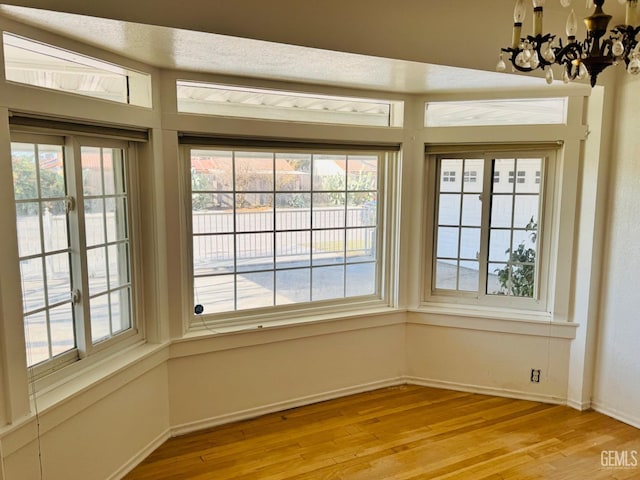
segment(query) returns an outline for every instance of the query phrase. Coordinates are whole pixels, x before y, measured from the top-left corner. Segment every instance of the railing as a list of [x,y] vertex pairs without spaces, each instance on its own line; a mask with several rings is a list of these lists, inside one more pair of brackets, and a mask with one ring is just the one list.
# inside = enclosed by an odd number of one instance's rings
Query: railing
[[[222,270],[232,269],[234,258],[239,269],[246,269],[261,262],[271,262],[275,254],[276,262],[291,262],[307,260],[312,253],[315,262],[327,262],[332,258],[363,256],[375,257],[375,207],[369,206],[352,207],[329,207],[310,209],[301,208],[261,211],[252,210],[233,212],[228,210],[216,211],[193,212],[193,256],[196,268],[207,265]],[[236,233],[234,239],[234,220]]]

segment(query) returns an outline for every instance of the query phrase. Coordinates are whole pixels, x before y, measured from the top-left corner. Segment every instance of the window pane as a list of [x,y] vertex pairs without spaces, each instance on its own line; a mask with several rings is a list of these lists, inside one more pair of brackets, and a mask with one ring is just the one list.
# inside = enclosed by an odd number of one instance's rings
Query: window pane
[[313,228],[319,229],[322,228],[328,228],[341,227],[345,226],[345,194],[336,192],[335,193],[313,194]]
[[124,288],[111,293],[110,295],[111,309],[112,335],[128,330],[132,326],[131,319],[131,313],[130,288]]
[[100,247],[87,250],[87,266],[89,277],[89,290],[91,296],[107,291],[108,287],[107,283],[106,250],[104,247]]
[[457,287],[457,280],[458,272],[457,261],[453,260],[438,260],[436,263],[435,284],[435,288],[440,289],[444,289],[455,290]]
[[524,228],[530,225],[535,228],[538,223],[539,196],[535,195],[515,195],[514,218],[514,228]]
[[73,308],[70,302],[50,310],[50,323],[51,335],[52,355],[55,356],[75,348],[76,344],[75,339]]
[[479,286],[479,263],[472,261],[461,261],[459,267],[459,284],[458,289],[464,291],[478,292]]
[[122,149],[113,149],[104,148],[102,149],[104,172],[105,190],[105,194],[110,195],[120,195],[126,193],[126,187],[124,161],[123,153]]
[[345,253],[345,230],[340,230],[321,230],[312,232],[312,241],[313,249],[312,251],[313,265],[344,263]]
[[26,313],[45,307],[45,289],[44,276],[42,262],[42,257],[20,261],[21,278],[22,282],[23,308]]
[[52,255],[45,257],[46,269],[46,277],[48,297],[48,301],[50,305],[63,302],[70,301],[71,297],[71,278],[69,258],[69,253],[61,253],[63,254]]
[[482,202],[478,194],[467,194],[463,196],[462,221],[462,225],[467,226],[480,226],[482,219]]
[[376,203],[377,193],[373,192],[360,192],[356,193],[352,192],[347,194],[348,201],[347,216],[347,226],[375,226],[377,223],[377,212]]
[[328,267],[312,268],[312,300],[316,301],[343,298],[345,294],[344,287],[344,266],[332,266]]
[[276,155],[276,191],[311,191],[311,154],[280,153]]
[[86,199],[84,203],[85,209],[85,226],[87,246],[91,246],[104,244],[106,240],[105,238],[104,225],[105,220],[104,211],[104,201],[101,197],[100,199]]
[[49,252],[67,249],[69,246],[67,218],[65,211],[65,201],[52,201],[47,202],[48,206],[46,206],[43,213],[42,224],[44,231],[43,237],[44,241],[45,251]]
[[109,289],[113,290],[122,286],[128,285],[130,281],[129,262],[129,258],[128,243],[120,243],[115,245],[111,245],[107,247],[108,251],[109,271]]
[[487,284],[487,288],[486,293],[490,295],[506,295],[508,291],[507,287],[509,283],[509,270],[506,263],[490,263],[488,267]]
[[304,269],[282,270],[276,272],[276,305],[282,305],[296,303],[309,302],[311,299],[311,269],[305,267]]
[[518,180],[516,183],[516,193],[539,193],[541,184],[536,182],[536,173],[540,171],[542,159],[540,158],[532,158],[528,159],[517,159]]
[[458,252],[459,228],[442,227],[438,227],[437,252],[437,256],[439,257],[458,258]]
[[351,263],[356,262],[375,260],[376,256],[376,229],[372,228],[363,228],[359,229],[347,229],[347,247],[346,252],[347,258],[347,262]]
[[[271,191],[274,187],[274,180],[273,176],[274,168],[274,161],[273,154],[268,153],[246,152],[237,152],[235,155],[235,187],[236,191]],[[246,201],[250,204],[250,200],[248,197]],[[244,201],[239,200],[244,207]]]
[[[207,207],[203,208],[192,203],[193,208],[192,219],[192,228],[194,234],[207,233],[220,233],[233,232],[234,224],[234,217],[232,207],[227,210],[207,211],[200,210],[207,210]],[[220,194],[193,194],[194,201],[200,201],[205,202],[201,205],[211,205]]]
[[[232,152],[225,151],[203,150],[191,150],[191,181],[192,191],[196,192],[203,191],[233,191],[233,163]],[[221,197],[214,197],[217,201],[212,204],[219,207],[222,204]],[[230,208],[232,205],[230,200],[226,206]]]
[[461,196],[458,194],[441,194],[439,200],[438,225],[459,225],[460,219]]
[[311,250],[311,233],[308,231],[293,231],[289,232],[280,232],[276,234],[276,268],[286,268],[308,266],[310,262]]
[[65,196],[65,186],[62,147],[51,145],[38,145],[39,167],[39,171],[40,193],[42,198],[60,198]]
[[50,343],[47,328],[47,319],[46,312],[42,312],[31,315],[24,316],[25,335],[27,354],[27,365],[31,366],[50,359],[49,348]]
[[311,194],[307,193],[289,193],[285,194],[276,194],[276,230],[298,230],[310,228],[311,198]]
[[536,98],[534,99],[508,99],[486,100],[456,101],[430,102],[426,103],[425,126],[432,127],[458,126],[500,125],[562,124],[566,122],[566,98]]
[[273,246],[273,234],[240,234],[236,236],[236,267],[238,271],[264,270],[273,268],[274,249]]
[[[493,193],[512,193],[514,190],[515,160],[511,159],[497,159],[493,161],[494,171]],[[500,178],[499,182],[495,181],[496,177]]]
[[18,241],[19,255],[23,257],[41,253],[42,246],[41,243],[42,237],[40,227],[39,211],[40,205],[36,202],[29,202],[27,203],[20,203],[16,204],[17,216],[17,221],[16,221]]
[[12,163],[14,191],[15,199],[34,199],[38,198],[38,194],[35,157],[35,150],[36,146],[32,144],[12,143]]
[[109,338],[111,334],[110,323],[109,300],[109,296],[106,294],[90,299],[90,310],[91,324],[92,344]]
[[270,306],[274,305],[274,272],[249,273],[243,274],[238,276],[237,287],[237,310],[256,308]]
[[483,183],[484,159],[466,159],[464,162],[464,166],[463,181],[464,191],[468,193],[480,193],[483,189]]
[[220,274],[225,272],[232,273],[234,268],[234,240],[232,235],[208,235],[206,236],[193,236],[193,251],[194,275]]
[[234,275],[222,275],[211,277],[196,277],[194,280],[194,301],[196,305],[202,305],[204,309],[203,313],[206,314],[234,310],[235,306],[235,295],[234,291],[235,287]]
[[377,190],[377,180],[378,156],[364,155],[360,156],[350,155],[347,161],[347,187],[349,191],[355,191],[364,192]]
[[462,184],[463,160],[455,159],[443,159],[440,163],[440,192],[461,192]]
[[461,228],[460,247],[460,258],[469,259],[479,259],[480,241],[480,228]]
[[107,198],[105,201],[106,212],[107,232],[107,242],[113,242],[128,239],[127,213],[126,206],[126,198]]
[[344,191],[346,186],[345,184],[346,176],[346,155],[333,155],[320,154],[314,155],[313,164],[313,189],[317,191]]
[[267,194],[238,194],[236,197],[236,231],[241,232],[247,232],[268,231],[273,230],[273,225],[274,217],[272,205],[273,205],[273,195]]
[[96,147],[87,147],[85,146],[81,148],[81,159],[83,179],[83,194],[86,196],[101,196],[104,192],[103,186],[101,148]]
[[346,296],[348,297],[368,295],[372,295],[376,293],[376,267],[375,263],[363,263],[361,264],[347,265],[346,270]]
[[491,229],[489,240],[489,261],[504,261],[508,260],[511,242],[511,234],[510,230],[499,229]]
[[491,228],[504,227],[508,228],[512,226],[512,209],[513,197],[510,195],[494,195],[492,199],[491,210]]

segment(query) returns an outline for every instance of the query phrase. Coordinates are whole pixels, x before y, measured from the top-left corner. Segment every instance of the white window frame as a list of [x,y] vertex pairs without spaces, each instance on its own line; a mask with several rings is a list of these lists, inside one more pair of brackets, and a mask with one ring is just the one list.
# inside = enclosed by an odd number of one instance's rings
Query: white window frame
[[[138,343],[144,339],[143,322],[143,307],[139,297],[138,283],[141,276],[141,268],[138,241],[140,220],[138,194],[136,186],[138,181],[137,150],[134,142],[77,135],[67,132],[57,132],[53,134],[45,134],[24,129],[11,132],[11,142],[33,144],[59,145],[63,147],[66,181],[66,193],[73,206],[68,214],[69,241],[71,252],[71,266],[72,290],[79,290],[79,300],[73,303],[75,318],[75,333],[76,347],[53,358],[33,365],[29,368],[31,377],[38,380],[39,384],[55,382],[60,375],[50,375],[65,367],[78,363],[78,360],[92,358],[97,360]],[[96,343],[92,343],[90,325],[88,279],[84,216],[83,182],[81,160],[81,147],[97,147],[122,149],[125,156],[129,256],[131,299],[131,327]]]
[[[422,275],[423,283],[421,304],[426,305],[462,305],[523,311],[548,312],[550,308],[549,304],[551,279],[551,253],[553,246],[552,217],[554,213],[553,201],[555,190],[555,178],[557,167],[557,149],[551,147],[536,149],[500,146],[483,148],[466,148],[453,146],[454,158],[485,158],[485,165],[490,165],[492,159],[509,158],[544,158],[541,175],[542,181],[540,196],[539,226],[537,244],[536,290],[533,298],[485,294],[481,290],[486,283],[482,278],[487,272],[481,267],[479,274],[479,292],[470,292],[450,290],[440,290],[435,288],[436,239],[439,189],[438,182],[438,165],[441,155],[435,152],[426,154],[425,182],[428,187],[424,199],[425,225],[424,234],[425,258]],[[490,171],[485,171],[482,196],[483,210],[480,259],[486,270],[488,263],[488,227],[490,208],[491,183],[494,177]]]
[[[235,147],[193,143],[180,146],[183,199],[185,199],[184,222],[184,230],[187,236],[185,261],[187,277],[183,307],[185,317],[190,319],[186,329],[193,331],[204,330],[215,333],[248,325],[261,327],[270,324],[286,324],[319,320],[366,311],[397,306],[397,275],[394,268],[397,263],[397,252],[394,251],[397,245],[398,217],[399,163],[398,152],[383,148],[366,150],[360,149],[316,149],[312,144],[308,147],[256,148],[241,146]],[[383,164],[378,171],[377,253],[376,263],[377,265],[376,294],[359,297],[351,297],[242,310],[196,315],[194,311],[194,300],[193,233],[191,213],[191,188],[190,151],[201,149],[226,150],[235,148],[244,152],[254,150],[301,153],[354,154],[379,154]]]

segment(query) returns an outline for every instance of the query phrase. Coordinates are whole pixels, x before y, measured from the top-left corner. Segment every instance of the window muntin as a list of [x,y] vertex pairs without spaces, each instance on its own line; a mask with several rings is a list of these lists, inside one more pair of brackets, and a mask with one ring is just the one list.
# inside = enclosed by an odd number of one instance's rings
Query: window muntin
[[377,245],[381,186],[385,155],[381,153],[340,153],[190,148],[189,152],[191,180],[194,298],[197,314],[199,305],[205,314],[356,297],[380,297],[380,252]]
[[[68,357],[68,362],[77,359],[81,351],[85,356],[101,343],[133,328],[130,244],[129,232],[130,226],[127,169],[124,143],[117,142],[117,146],[66,146],[63,137],[47,137],[48,143],[41,142],[39,136],[29,136],[28,141],[22,139],[11,144],[15,202],[28,365],[47,372],[46,363]],[[99,141],[98,145],[114,142]]]
[[[509,156],[470,155],[441,155],[436,157],[437,169],[437,206],[434,225],[434,249],[432,277],[432,294],[460,295],[478,298],[501,297],[539,299],[538,283],[540,263],[539,254],[540,224],[543,187],[535,173],[544,169],[547,155]],[[463,181],[455,183],[446,180],[448,172],[457,172],[470,179],[475,172],[477,183]],[[500,178],[508,175],[511,182],[500,182]]]

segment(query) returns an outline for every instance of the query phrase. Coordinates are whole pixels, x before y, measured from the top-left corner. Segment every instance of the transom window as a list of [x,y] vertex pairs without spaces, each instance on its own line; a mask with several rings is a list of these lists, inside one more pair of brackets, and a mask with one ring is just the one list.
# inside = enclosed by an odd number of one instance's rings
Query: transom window
[[29,366],[76,360],[80,354],[87,355],[104,343],[133,329],[131,259],[128,173],[126,143],[103,140],[81,144],[62,137],[47,137],[15,135],[21,139],[11,144],[13,173],[27,356]]
[[[541,172],[546,168],[548,154],[518,154],[508,153],[499,155],[478,154],[433,156],[437,181],[435,220],[433,224],[433,267],[430,274],[432,295],[454,295],[481,298],[502,297],[539,299],[540,248],[543,189]],[[466,180],[461,183],[452,183],[447,180],[452,172]],[[510,182],[500,182],[500,177],[507,175]]]
[[188,147],[187,151],[191,170],[191,218],[194,304],[197,315],[356,297],[380,297],[380,271],[379,224],[386,153],[215,149]]

